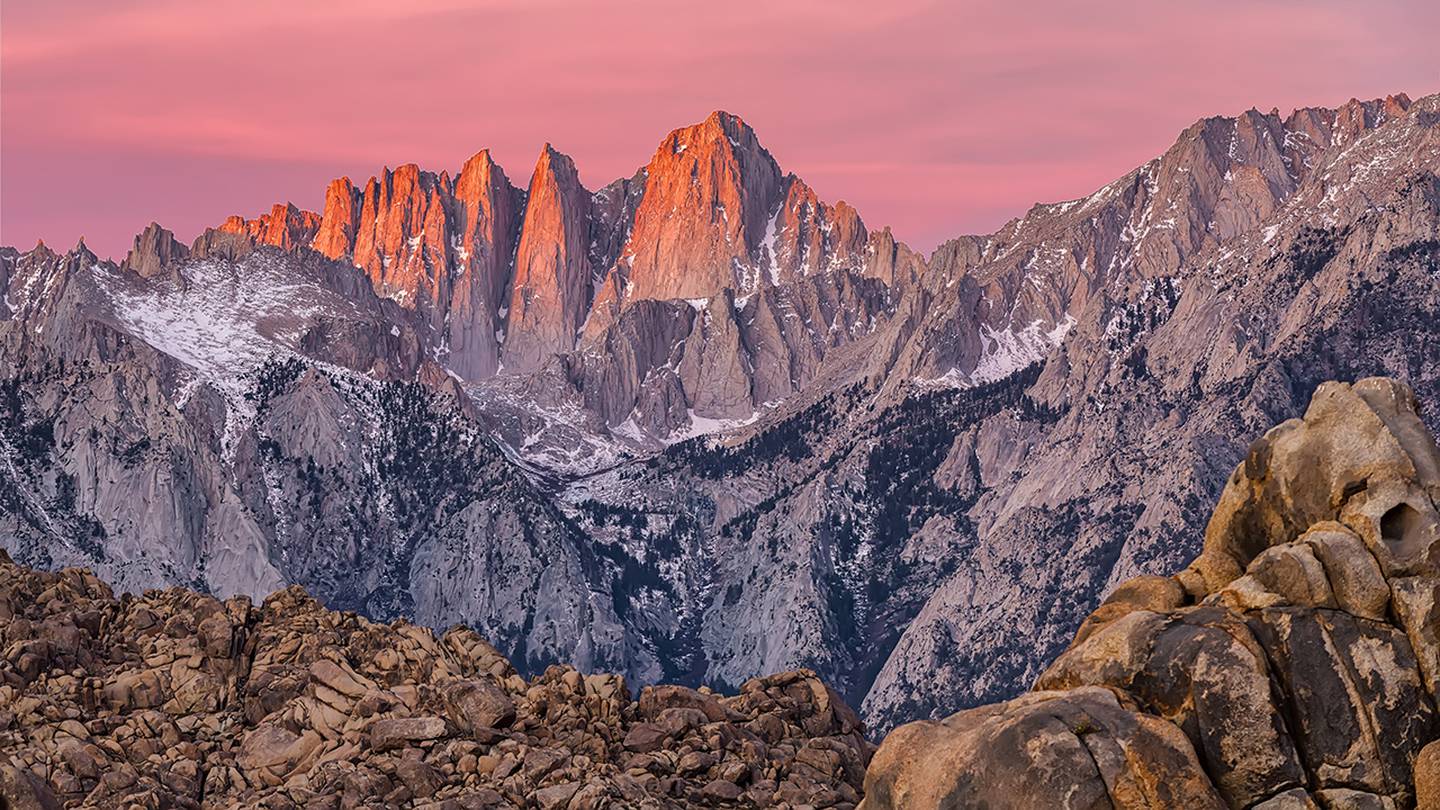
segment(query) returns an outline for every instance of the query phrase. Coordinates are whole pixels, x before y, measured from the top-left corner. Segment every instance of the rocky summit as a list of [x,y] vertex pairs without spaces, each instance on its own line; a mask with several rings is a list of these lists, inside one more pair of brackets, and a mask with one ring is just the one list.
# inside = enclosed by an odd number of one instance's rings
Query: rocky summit
[[244,596],[223,600],[177,588],[119,597],[88,571],[37,572],[0,557],[0,808],[193,808],[542,808],[546,810],[621,807],[854,807],[872,748],[855,713],[811,672],[795,671],[748,681],[731,697],[677,686],[650,686],[633,695],[623,677],[554,666],[527,682],[496,649],[466,628],[439,634],[403,621],[379,625],[352,613],[327,611],[296,586],[274,593],[258,607]]
[[1203,552],[1190,566],[1171,577],[1143,576],[1121,583],[1083,624],[1069,648],[1048,667],[1027,695],[894,730],[882,744],[867,774],[864,808],[1258,808],[1280,810],[1440,807],[1440,485],[1440,449],[1420,418],[1412,390],[1390,379],[1368,378],[1354,384],[1328,383],[1318,388],[1303,418],[1286,421],[1257,440],[1230,477],[1205,533]]

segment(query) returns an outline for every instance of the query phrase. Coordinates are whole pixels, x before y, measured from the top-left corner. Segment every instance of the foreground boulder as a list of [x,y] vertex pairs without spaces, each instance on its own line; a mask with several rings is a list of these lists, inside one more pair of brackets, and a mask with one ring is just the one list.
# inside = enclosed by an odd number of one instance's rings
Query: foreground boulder
[[809,671],[798,671],[751,680],[733,697],[678,687],[649,687],[634,698],[622,678],[555,666],[528,682],[491,646],[463,627],[441,635],[403,622],[382,626],[352,614],[327,611],[297,587],[273,594],[258,610],[244,597],[223,601],[177,588],[118,598],[87,571],[35,572],[16,565],[0,551],[0,807],[287,808],[566,808],[709,806],[718,807],[855,807],[872,747],[854,713]]
[[1436,711],[1440,671],[1440,455],[1409,388],[1388,379],[1370,378],[1351,385],[1328,382],[1317,390],[1304,417],[1284,423],[1257,440],[1229,480],[1206,532],[1203,552],[1190,567],[1171,578],[1141,577],[1119,586],[1081,627],[1072,646],[1043,673],[1030,694],[944,719],[901,726],[883,742],[866,775],[864,808],[1197,808],[1332,809],[1440,807],[1440,715]]

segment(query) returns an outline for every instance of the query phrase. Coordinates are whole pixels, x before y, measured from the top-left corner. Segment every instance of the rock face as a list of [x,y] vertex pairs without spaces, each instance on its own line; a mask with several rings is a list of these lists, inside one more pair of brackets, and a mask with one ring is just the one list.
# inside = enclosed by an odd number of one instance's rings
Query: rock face
[[504,357],[508,365],[519,371],[534,371],[552,355],[572,349],[590,304],[593,272],[587,254],[590,195],[581,185],[573,162],[546,144],[531,180],[522,231],[515,259],[515,272],[510,302]]
[[181,262],[190,254],[186,247],[175,240],[171,232],[152,222],[146,229],[136,236],[134,244],[124,263],[124,267],[146,278],[157,276]]
[[1440,653],[1434,610],[1440,587],[1440,448],[1421,420],[1412,390],[1388,378],[1367,378],[1352,385],[1328,382],[1317,390],[1303,418],[1287,421],[1255,441],[1230,478],[1210,522],[1201,556],[1172,579],[1145,577],[1122,585],[1092,614],[1069,649],[1047,668],[1030,694],[935,721],[901,726],[884,741],[867,775],[864,808],[1088,806],[1143,807],[1410,807],[1432,790],[1433,750],[1421,752],[1439,737]]
[[645,688],[635,700],[623,678],[554,666],[527,683],[496,650],[469,630],[455,628],[441,635],[404,622],[384,625],[324,609],[297,587],[278,591],[258,607],[242,596],[223,601],[177,588],[115,598],[107,585],[80,569],[43,573],[26,570],[0,554],[0,613],[4,650],[0,665],[0,799],[6,807],[433,807],[656,808],[686,805],[729,807],[854,807],[872,747],[854,713],[811,672],[797,671],[755,679],[730,696],[672,686]]

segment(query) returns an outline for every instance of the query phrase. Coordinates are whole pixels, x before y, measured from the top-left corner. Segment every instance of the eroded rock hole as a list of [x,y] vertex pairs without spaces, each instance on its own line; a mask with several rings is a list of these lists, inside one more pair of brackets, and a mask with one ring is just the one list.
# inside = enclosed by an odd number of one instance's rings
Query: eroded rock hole
[[1381,517],[1380,524],[1381,537],[1390,546],[1400,546],[1419,526],[1422,517],[1417,510],[1405,503],[1400,503],[1391,508]]

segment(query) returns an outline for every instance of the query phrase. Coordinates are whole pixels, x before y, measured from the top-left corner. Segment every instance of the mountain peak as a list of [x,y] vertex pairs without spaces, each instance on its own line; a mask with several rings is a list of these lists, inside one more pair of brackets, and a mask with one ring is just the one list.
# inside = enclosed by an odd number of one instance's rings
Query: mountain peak
[[485,175],[500,170],[503,176],[503,172],[494,160],[489,149],[485,148],[478,151],[465,161],[457,177],[457,182],[461,178]]
[[717,110],[700,123],[674,130],[663,140],[645,170],[646,188],[636,213],[635,226],[625,250],[632,287],[630,297],[664,299],[709,297],[723,288],[746,287],[744,276],[753,279],[753,255],[765,235],[768,221],[783,198],[783,175],[778,165],[742,118]]
[[149,278],[159,275],[179,261],[183,261],[189,254],[189,250],[182,244],[175,240],[173,233],[152,220],[145,229],[135,236],[133,245],[122,266],[145,278]]
[[715,110],[705,119],[704,124],[713,127],[717,127],[727,132],[753,131],[741,117],[723,110]]
[[455,187],[455,195],[458,201],[472,201],[492,186],[499,188],[511,188],[510,180],[501,166],[495,162],[488,148],[479,151],[467,159],[456,176]]
[[692,148],[703,149],[713,148],[726,154],[738,150],[763,153],[766,159],[771,158],[760,144],[754,130],[739,117],[724,111],[716,110],[700,123],[674,130],[661,142],[660,151],[668,150],[674,154],[680,154]]

